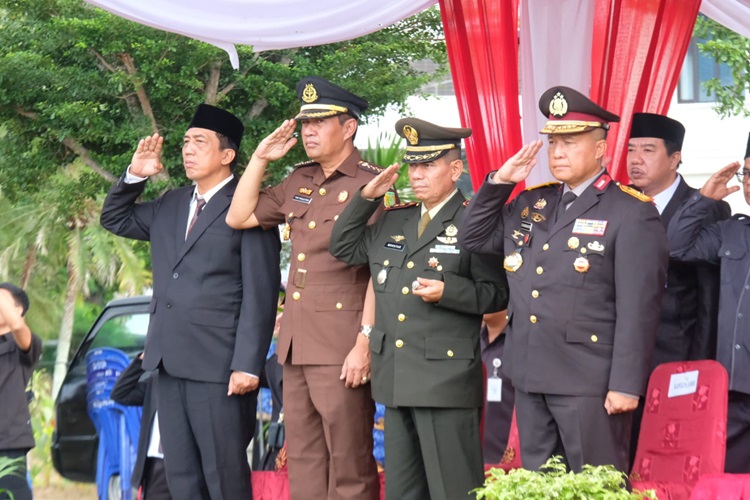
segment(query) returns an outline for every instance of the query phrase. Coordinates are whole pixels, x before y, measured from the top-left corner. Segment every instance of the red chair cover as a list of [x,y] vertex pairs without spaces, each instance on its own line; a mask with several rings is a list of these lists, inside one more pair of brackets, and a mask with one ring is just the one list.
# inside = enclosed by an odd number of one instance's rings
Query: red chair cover
[[[669,490],[669,498],[688,499],[691,489],[702,475],[722,472],[724,468],[726,437],[728,377],[725,369],[716,361],[705,361],[665,363],[656,368],[650,378],[646,395],[645,406],[634,466],[630,476],[635,486],[639,483],[653,483]],[[669,398],[670,380],[673,375],[694,371],[699,371],[695,392]]]
[[750,474],[712,474],[701,477],[693,489],[689,500],[708,500],[721,499],[744,500],[750,500]]
[[507,472],[513,469],[522,468],[521,459],[520,442],[517,425],[516,413],[514,408],[508,442],[507,447],[499,464],[485,464],[485,471],[486,471],[492,468],[500,468]]

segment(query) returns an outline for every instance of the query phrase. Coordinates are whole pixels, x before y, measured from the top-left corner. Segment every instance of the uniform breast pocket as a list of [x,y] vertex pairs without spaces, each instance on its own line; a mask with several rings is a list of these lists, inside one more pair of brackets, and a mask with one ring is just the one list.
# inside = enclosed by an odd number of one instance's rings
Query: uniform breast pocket
[[739,245],[730,243],[726,243],[719,248],[718,256],[721,260],[721,284],[729,283],[737,279],[743,279],[746,274],[746,267],[743,263],[747,252],[745,248]]
[[437,251],[432,251],[426,255],[423,264],[423,271],[421,277],[432,279],[443,280],[444,273],[451,273],[458,274],[460,270],[460,254],[448,253]]
[[289,225],[289,238],[293,240],[301,233],[300,229],[309,222],[305,221],[307,213],[309,209],[309,205],[300,201],[291,200],[283,204],[278,210],[284,215],[285,223]]
[[373,287],[376,292],[390,293],[394,291],[398,283],[397,275],[400,274],[405,259],[406,251],[405,244],[400,250],[389,246],[387,241],[386,245],[376,252],[373,260],[371,260],[370,269],[373,283]]

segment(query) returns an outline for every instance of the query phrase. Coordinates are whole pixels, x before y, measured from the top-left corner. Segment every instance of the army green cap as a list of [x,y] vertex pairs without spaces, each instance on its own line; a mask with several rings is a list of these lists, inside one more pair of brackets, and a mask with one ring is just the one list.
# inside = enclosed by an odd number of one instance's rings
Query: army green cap
[[416,118],[402,118],[395,125],[396,133],[407,140],[407,146],[403,161],[407,163],[419,163],[431,161],[444,156],[448,151],[460,148],[462,138],[470,137],[472,131],[468,128],[452,128],[444,127]]

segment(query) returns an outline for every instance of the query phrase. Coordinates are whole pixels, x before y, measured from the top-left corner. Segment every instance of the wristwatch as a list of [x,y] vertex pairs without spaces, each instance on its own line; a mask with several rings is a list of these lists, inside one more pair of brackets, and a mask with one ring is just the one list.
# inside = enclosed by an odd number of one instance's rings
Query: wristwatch
[[373,325],[361,325],[359,333],[363,334],[367,339],[369,339],[371,334],[371,332],[373,329]]

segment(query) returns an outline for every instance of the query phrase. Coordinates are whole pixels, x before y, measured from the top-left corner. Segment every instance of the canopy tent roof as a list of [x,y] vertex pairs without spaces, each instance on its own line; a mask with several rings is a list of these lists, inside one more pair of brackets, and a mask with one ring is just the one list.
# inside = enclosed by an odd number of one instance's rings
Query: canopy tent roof
[[[401,0],[351,0],[345,3],[338,0],[319,0],[312,2],[305,0],[213,0],[209,8],[203,0],[86,0],[90,3],[119,16],[152,27],[180,34],[212,44],[228,52],[233,67],[238,68],[240,63],[234,44],[252,45],[256,51],[318,45],[355,38],[378,30],[436,4],[437,0],[414,0],[408,3]],[[745,36],[750,38],[750,0],[703,0],[700,10],[708,17]]]

